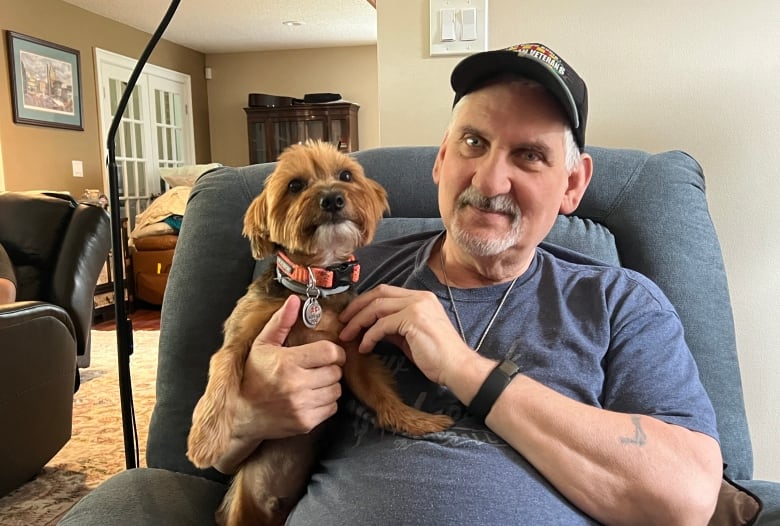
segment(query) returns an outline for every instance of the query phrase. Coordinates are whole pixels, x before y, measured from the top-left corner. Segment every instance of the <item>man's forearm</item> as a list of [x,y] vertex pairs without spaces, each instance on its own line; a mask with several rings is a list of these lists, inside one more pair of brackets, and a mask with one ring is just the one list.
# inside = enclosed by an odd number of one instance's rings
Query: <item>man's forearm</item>
[[[515,377],[496,401],[486,420],[486,424],[521,454],[564,495],[586,513],[606,524],[705,524],[713,511],[719,487],[722,466],[718,443],[710,437],[645,416],[617,413],[577,402],[521,374]],[[447,378],[447,385],[463,403],[469,404],[496,363],[478,355],[472,355],[469,365],[458,368],[459,373]]]
[[487,425],[523,455],[563,494],[582,510],[605,524],[706,524],[714,509],[721,477],[722,463],[718,443],[710,437],[646,416],[618,413],[579,403],[520,374],[498,400],[486,421]]

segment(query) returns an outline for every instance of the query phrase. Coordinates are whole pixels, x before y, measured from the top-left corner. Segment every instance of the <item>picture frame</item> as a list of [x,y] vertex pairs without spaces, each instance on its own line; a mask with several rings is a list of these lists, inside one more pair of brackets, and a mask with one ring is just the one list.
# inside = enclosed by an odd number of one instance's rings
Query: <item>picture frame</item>
[[10,31],[6,31],[13,109],[13,118],[15,123],[83,131],[82,86],[79,51],[37,38]]

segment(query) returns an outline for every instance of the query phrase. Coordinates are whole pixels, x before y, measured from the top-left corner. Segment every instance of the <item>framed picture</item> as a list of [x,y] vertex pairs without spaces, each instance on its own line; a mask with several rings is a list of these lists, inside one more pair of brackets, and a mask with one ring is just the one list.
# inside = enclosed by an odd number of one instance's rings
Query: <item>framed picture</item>
[[80,61],[80,51],[42,40],[6,30],[14,121],[18,123],[78,130],[83,130]]

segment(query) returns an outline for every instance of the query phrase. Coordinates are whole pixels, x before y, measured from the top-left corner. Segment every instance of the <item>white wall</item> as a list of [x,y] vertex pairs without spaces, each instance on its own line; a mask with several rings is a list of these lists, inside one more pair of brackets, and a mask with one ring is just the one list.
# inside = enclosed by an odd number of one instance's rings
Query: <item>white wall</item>
[[[755,477],[780,481],[779,419],[780,415],[780,261],[780,169],[780,1],[752,0],[738,4],[725,0],[633,0],[592,0],[584,3],[565,0],[488,0],[489,48],[497,48],[521,42],[542,41],[564,57],[586,79],[591,97],[587,143],[595,145],[653,150],[682,149],[695,156],[704,168],[711,211],[723,246],[734,310],[740,361],[755,458]],[[438,144],[447,121],[452,98],[448,75],[459,58],[427,57],[428,0],[401,0],[393,2],[378,2],[378,39],[380,139],[382,145]]]

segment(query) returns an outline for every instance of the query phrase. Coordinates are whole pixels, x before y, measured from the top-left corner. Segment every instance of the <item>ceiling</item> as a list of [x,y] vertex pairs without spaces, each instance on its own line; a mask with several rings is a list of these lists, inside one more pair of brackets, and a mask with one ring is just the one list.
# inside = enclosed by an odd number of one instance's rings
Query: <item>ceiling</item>
[[[376,17],[375,0],[218,0],[183,0],[162,37],[167,40],[206,54],[288,49],[366,45],[376,44]],[[63,0],[70,4],[151,34],[155,32],[170,4],[169,0]],[[286,21],[300,22],[302,25],[284,25]]]

